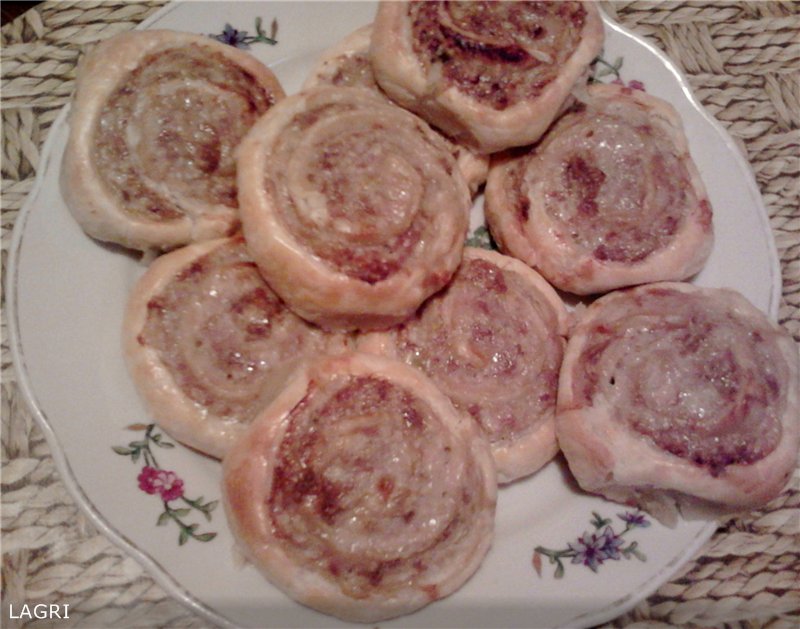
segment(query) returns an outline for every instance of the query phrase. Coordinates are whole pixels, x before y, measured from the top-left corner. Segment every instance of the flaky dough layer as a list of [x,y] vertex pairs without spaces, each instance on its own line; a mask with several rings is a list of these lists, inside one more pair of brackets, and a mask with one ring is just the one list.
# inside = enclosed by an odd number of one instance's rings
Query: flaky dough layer
[[223,500],[231,528],[242,552],[274,584],[300,603],[347,620],[374,622],[409,613],[454,592],[476,571],[491,543],[496,495],[496,477],[489,448],[470,420],[454,410],[448,399],[421,373],[401,363],[365,354],[350,354],[334,358],[324,357],[298,371],[278,398],[260,416],[223,462]]
[[[372,39],[371,52],[376,80],[383,90],[395,101],[418,114],[455,139],[483,153],[490,153],[535,142],[559,114],[573,87],[587,78],[589,65],[601,50],[604,38],[603,22],[593,2],[579,3],[506,3],[384,2],[379,6]],[[572,9],[567,16],[559,15],[562,9]]]
[[365,89],[324,87],[295,94],[277,105],[255,125],[238,149],[239,198],[244,234],[250,251],[270,285],[299,315],[327,329],[385,329],[409,317],[424,299],[447,284],[461,259],[471,202],[469,190],[443,140],[420,119]]
[[698,510],[720,514],[761,507],[781,492],[795,468],[800,442],[800,362],[794,341],[739,294],[732,290],[701,288],[682,283],[656,283],[607,295],[590,305],[568,342],[560,378],[557,423],[558,440],[573,473],[582,488],[613,500],[641,506],[669,525],[676,521],[676,506],[688,514]]
[[[304,90],[329,85],[344,87],[359,87],[372,90],[383,95],[375,80],[370,55],[370,47],[373,25],[369,24],[358,29],[323,53],[303,85]],[[474,150],[456,143],[445,137],[449,147],[472,193],[476,193],[481,185],[485,183],[488,172],[489,160],[487,156],[477,154]]]
[[161,30],[120,34],[97,45],[82,62],[69,118],[70,134],[60,173],[62,194],[74,217],[91,237],[141,250],[160,250],[231,234],[238,225],[232,152],[251,123],[285,94],[274,74],[251,55],[205,36]]
[[558,294],[541,276],[520,261],[490,250],[467,247],[455,278],[446,289],[428,300],[412,319],[390,331],[362,335],[358,340],[358,349],[397,358],[425,372],[461,411],[473,417],[489,441],[502,484],[531,474],[548,462],[558,451],[555,434],[555,413],[558,378],[568,326],[568,314]]
[[616,85],[590,85],[580,103],[558,121],[540,143],[528,150],[497,156],[492,165],[486,188],[485,212],[492,234],[502,250],[534,267],[556,287],[583,296],[647,282],[688,279],[703,267],[713,245],[712,211],[702,179],[692,159],[679,116],[667,102],[643,92]]
[[219,459],[246,429],[256,414],[279,393],[283,384],[302,358],[325,352],[343,351],[348,341],[343,335],[326,333],[291,313],[263,280],[238,236],[192,244],[159,257],[138,281],[129,297],[123,325],[123,350],[129,372],[149,413],[164,430],[181,442]]

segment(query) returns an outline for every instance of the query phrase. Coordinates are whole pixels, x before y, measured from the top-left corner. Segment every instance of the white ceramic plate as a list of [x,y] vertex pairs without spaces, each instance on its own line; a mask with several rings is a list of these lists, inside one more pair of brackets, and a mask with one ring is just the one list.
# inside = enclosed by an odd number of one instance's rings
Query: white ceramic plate
[[[68,213],[58,190],[59,163],[66,139],[66,116],[62,112],[48,138],[37,183],[18,219],[13,241],[7,294],[14,356],[21,385],[47,437],[67,485],[98,528],[143,563],[168,591],[213,622],[246,626],[341,626],[336,620],[298,606],[263,580],[253,569],[237,562],[221,509],[210,510],[219,496],[219,464],[181,447],[167,448],[147,440],[159,465],[182,479],[184,497],[198,502],[176,499],[167,503],[137,487],[137,478],[147,462],[143,454],[134,462],[133,452],[145,434],[126,427],[150,423],[126,374],[120,350],[120,325],[128,292],[144,268],[129,254],[86,237]],[[382,625],[418,627],[538,627],[595,625],[625,612],[667,580],[713,534],[714,523],[682,522],[672,530],[653,522],[648,526],[626,526],[623,507],[578,492],[562,461],[556,460],[532,478],[500,491],[495,541],[479,572],[456,594],[409,616]],[[695,280],[700,285],[736,288],[764,311],[775,317],[781,288],[778,261],[765,212],[751,172],[729,137],[700,107],[674,66],[650,45],[607,20],[606,61],[622,58],[622,81],[641,80],[648,91],[671,102],[682,114],[694,158],[706,183],[715,212],[716,243],[707,265]],[[265,31],[277,17],[279,45],[253,44],[250,52],[273,67],[289,94],[298,88],[320,51],[373,18],[373,3],[226,3],[182,3],[168,6],[143,26],[219,34],[226,23],[254,34],[256,17],[262,17]],[[591,570],[577,538],[596,548],[615,539],[625,551],[614,557],[606,553]],[[538,547],[561,552],[563,576],[555,579],[556,567]],[[197,524],[179,545],[180,520],[186,526]],[[156,471],[141,477],[146,489]],[[206,505],[210,520],[196,507]]]

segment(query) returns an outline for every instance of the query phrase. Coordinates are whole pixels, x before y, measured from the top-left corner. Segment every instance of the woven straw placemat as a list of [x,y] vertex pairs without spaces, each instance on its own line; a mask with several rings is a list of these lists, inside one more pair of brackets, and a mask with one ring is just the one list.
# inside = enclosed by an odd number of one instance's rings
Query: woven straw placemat
[[[781,260],[784,288],[779,321],[800,341],[800,7],[796,2],[706,2],[603,2],[608,14],[658,45],[683,69],[703,105],[725,126],[751,164],[767,207]],[[2,354],[2,593],[5,627],[53,627],[49,621],[21,621],[7,618],[8,602],[19,608],[25,603],[69,603],[70,619],[56,625],[88,627],[200,627],[208,624],[168,596],[138,564],[92,528],[65,489],[44,440],[19,395],[10,364],[4,326]],[[714,626],[781,629],[800,626],[800,487],[795,473],[794,486],[761,511],[726,522],[688,565],[644,603],[608,626]],[[45,2],[2,28],[2,241],[3,283],[11,232],[17,213],[32,188],[42,145],[54,119],[73,91],[76,64],[88,46],[133,27],[165,3],[161,2]]]

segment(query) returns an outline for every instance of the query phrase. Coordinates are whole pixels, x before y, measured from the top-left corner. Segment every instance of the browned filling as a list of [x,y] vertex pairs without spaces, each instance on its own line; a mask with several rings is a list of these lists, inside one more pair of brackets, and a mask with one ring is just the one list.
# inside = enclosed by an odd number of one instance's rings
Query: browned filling
[[414,52],[429,74],[435,66],[441,66],[442,77],[448,85],[456,85],[460,91],[497,110],[503,110],[522,101],[537,97],[556,76],[560,68],[578,46],[586,14],[581,2],[438,2],[411,2],[409,8]]
[[[669,245],[688,215],[695,207],[697,200],[683,156],[678,154],[671,139],[663,130],[647,125],[635,125],[621,112],[602,111],[589,107],[570,113],[559,122],[550,141],[527,158],[525,167],[532,181],[541,186],[545,212],[559,223],[565,236],[600,261],[637,263]],[[647,115],[631,106],[629,114],[632,119],[642,118]],[[539,162],[551,165],[546,175],[541,169]],[[518,193],[521,200],[525,198],[525,190]]]
[[[215,416],[243,422],[249,422],[263,404],[262,390],[273,368],[308,353],[315,353],[322,349],[322,333],[291,313],[263,280],[240,239],[211,251],[189,265],[148,303],[148,316],[138,341],[157,350],[160,358],[184,394]],[[186,319],[198,309],[198,303],[202,312],[200,319]]]
[[404,361],[425,371],[459,408],[469,413],[479,424],[492,443],[516,439],[534,429],[541,421],[551,418],[555,407],[558,372],[562,356],[561,341],[556,332],[557,323],[548,306],[537,301],[529,286],[514,273],[504,271],[486,260],[474,259],[463,262],[447,290],[429,301],[418,316],[403,326],[398,335],[398,349]]
[[[125,78],[103,107],[96,126],[93,161],[105,184],[121,201],[127,212],[154,220],[178,219],[185,214],[185,206],[175,197],[190,195],[205,203],[236,207],[235,169],[232,151],[255,120],[273,104],[274,96],[266,92],[252,75],[220,53],[197,47],[184,46],[150,54]],[[141,149],[132,147],[132,140],[151,144]],[[210,87],[199,91],[193,84],[194,80]],[[160,186],[177,189],[166,194]]]
[[[369,106],[342,103],[318,105],[296,116],[275,144],[272,162],[277,165],[266,174],[265,187],[275,199],[280,219],[296,239],[333,269],[356,279],[372,284],[391,278],[415,256],[425,256],[425,249],[448,234],[433,233],[432,223],[438,213],[462,212],[462,192],[451,176],[455,162],[443,141],[430,130],[405,118],[397,119],[394,106],[387,104],[376,108],[370,100]],[[286,165],[296,162],[295,152],[309,136],[314,137],[314,149],[303,166],[301,181],[290,180]],[[318,127],[350,115],[360,107],[364,113],[357,126],[349,123],[335,132],[317,132]],[[435,203],[429,200],[434,197],[445,200]]]
[[[432,475],[446,473],[451,445],[428,405],[412,393],[378,376],[339,376],[325,383],[312,383],[305,398],[292,410],[277,457],[268,505],[274,533],[288,543],[284,547],[302,563],[333,578],[347,595],[363,599],[376,589],[391,592],[425,580],[429,565],[462,537],[471,513],[479,508],[475,472],[474,467],[468,467],[462,483],[431,495]],[[422,532],[434,513],[448,522],[438,522],[429,538]],[[445,467],[428,466],[432,451]],[[455,502],[459,508],[454,512],[439,506]],[[356,549],[348,541],[355,539]]]
[[617,404],[613,412],[618,419],[668,452],[707,468],[715,475],[721,473],[727,465],[755,463],[765,457],[776,447],[781,435],[780,418],[785,401],[780,382],[785,376],[785,364],[776,347],[735,315],[712,310],[703,300],[680,293],[663,291],[642,299],[637,311],[597,325],[580,359],[581,372],[575,383],[590,404],[599,396],[610,397]]

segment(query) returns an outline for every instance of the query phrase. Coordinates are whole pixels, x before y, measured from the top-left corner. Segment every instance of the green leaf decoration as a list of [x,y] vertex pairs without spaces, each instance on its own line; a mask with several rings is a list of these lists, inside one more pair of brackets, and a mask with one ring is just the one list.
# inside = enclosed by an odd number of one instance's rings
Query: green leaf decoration
[[[179,528],[178,542],[180,546],[185,545],[191,538],[203,542],[208,542],[217,536],[217,532],[211,532],[196,534],[199,524],[195,523],[187,524],[183,520],[191,515],[193,509],[201,512],[205,517],[207,521],[211,521],[211,513],[218,504],[219,500],[213,500],[205,503],[203,495],[193,499],[182,496],[180,497],[189,507],[174,508],[169,505],[179,500],[164,500],[165,489],[160,487],[159,491],[150,490],[148,493],[160,494],[164,510],[158,515],[156,526],[164,526],[172,520]],[[146,432],[143,439],[131,442],[126,446],[112,446],[113,452],[122,456],[130,456],[133,462],[138,462],[141,458],[143,466],[157,469],[162,473],[167,470],[159,465],[154,456],[152,449],[153,444],[163,448],[171,449],[175,447],[174,443],[167,441],[162,433],[158,432],[155,424],[132,424],[127,428]]]
[[202,542],[206,542],[210,541],[216,537],[218,533],[211,532],[207,533],[206,533],[195,536],[195,539]]
[[499,250],[491,235],[486,225],[481,225],[474,230],[471,236],[466,239],[465,245],[471,247],[488,249],[493,250]]
[[633,557],[646,562],[646,555],[639,550],[639,543],[633,539],[624,547],[621,540],[631,532],[650,525],[649,521],[637,510],[616,515],[627,524],[620,530],[615,530],[614,520],[602,516],[597,512],[592,512],[591,523],[596,531],[591,533],[586,531],[573,542],[560,549],[551,549],[540,546],[534,547],[533,568],[541,578],[541,555],[548,556],[550,565],[556,565],[553,575],[555,579],[561,579],[565,573],[564,558],[571,558],[571,563],[581,565],[595,573],[599,572],[602,565],[608,561],[618,561],[623,558],[629,560]]
[[596,512],[592,512],[593,518],[591,523],[596,529],[600,529],[610,525],[612,521],[610,519],[604,518]]

